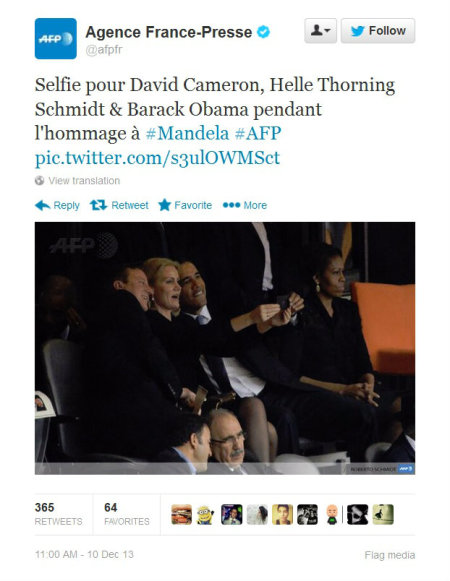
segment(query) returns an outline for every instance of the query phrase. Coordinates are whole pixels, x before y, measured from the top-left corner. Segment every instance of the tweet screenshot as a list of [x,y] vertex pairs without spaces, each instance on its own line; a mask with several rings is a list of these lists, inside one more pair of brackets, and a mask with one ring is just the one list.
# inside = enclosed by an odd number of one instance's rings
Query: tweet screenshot
[[449,8],[439,1],[268,1],[110,3],[102,0],[71,6],[46,0],[16,12],[27,31],[16,61],[9,66],[8,172],[12,174],[3,221],[5,330],[3,441],[5,450],[2,578],[6,581],[121,581],[230,580],[448,580],[448,507],[449,311]]

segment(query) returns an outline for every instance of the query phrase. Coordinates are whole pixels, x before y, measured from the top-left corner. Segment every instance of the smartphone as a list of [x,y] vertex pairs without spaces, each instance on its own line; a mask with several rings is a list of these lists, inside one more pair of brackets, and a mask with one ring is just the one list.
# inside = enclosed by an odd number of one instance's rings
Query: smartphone
[[276,298],[276,303],[279,304],[280,308],[283,310],[287,309],[289,306],[289,297],[286,293],[286,295],[278,295]]

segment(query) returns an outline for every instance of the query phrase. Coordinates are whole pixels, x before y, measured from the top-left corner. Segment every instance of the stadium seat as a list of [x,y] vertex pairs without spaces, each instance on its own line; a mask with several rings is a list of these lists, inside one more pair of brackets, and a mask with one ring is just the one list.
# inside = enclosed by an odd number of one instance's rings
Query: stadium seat
[[43,348],[44,363],[51,393],[51,398],[57,415],[55,423],[59,451],[64,458],[75,460],[83,454],[83,431],[80,420],[82,397],[82,348],[74,343],[60,339],[54,339],[47,342]]
[[374,370],[379,373],[384,374],[411,375],[415,373],[415,285],[394,285],[356,282],[351,285],[352,298],[357,303],[361,317],[363,333],[367,345]]

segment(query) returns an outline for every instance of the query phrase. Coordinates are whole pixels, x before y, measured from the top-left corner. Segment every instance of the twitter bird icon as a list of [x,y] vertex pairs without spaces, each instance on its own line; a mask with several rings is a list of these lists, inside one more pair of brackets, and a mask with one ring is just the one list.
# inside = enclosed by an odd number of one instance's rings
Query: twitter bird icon
[[360,26],[356,27],[356,28],[352,26],[351,28],[353,37],[357,37],[361,36],[365,28],[365,26]]

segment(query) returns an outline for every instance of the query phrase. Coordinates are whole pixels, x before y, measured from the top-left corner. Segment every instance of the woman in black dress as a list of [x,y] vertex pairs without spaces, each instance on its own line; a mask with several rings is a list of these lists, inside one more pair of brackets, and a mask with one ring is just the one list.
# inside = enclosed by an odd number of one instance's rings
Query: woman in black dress
[[361,404],[378,408],[377,413],[380,426],[392,420],[390,409],[396,396],[394,392],[380,394],[380,384],[376,385],[372,366],[362,331],[360,318],[357,305],[351,301],[342,298],[345,284],[344,265],[340,249],[327,244],[322,243],[309,250],[307,268],[312,289],[306,298],[301,327],[302,345],[299,366],[301,381],[319,387],[338,393],[342,396],[358,400]]

